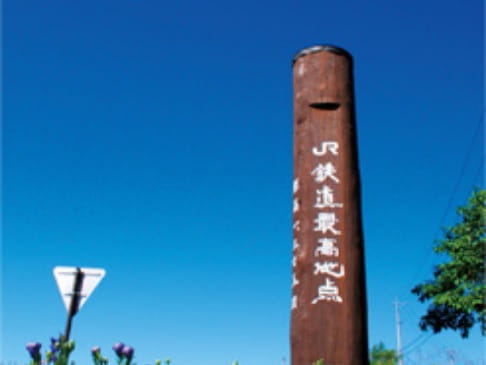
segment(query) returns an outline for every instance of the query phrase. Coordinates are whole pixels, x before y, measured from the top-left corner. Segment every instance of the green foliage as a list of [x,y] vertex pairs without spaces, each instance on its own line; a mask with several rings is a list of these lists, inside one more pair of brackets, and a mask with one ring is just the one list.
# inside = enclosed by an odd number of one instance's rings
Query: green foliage
[[373,346],[370,353],[370,365],[396,365],[396,354],[395,350],[385,349],[385,345],[381,342],[378,344]]
[[311,365],[324,365],[324,358],[323,360],[322,358],[318,360]]
[[92,348],[91,352],[94,365],[106,365],[108,364],[108,360],[107,358],[102,356],[101,351],[101,349],[97,346],[96,346]]
[[467,206],[458,208],[457,212],[461,217],[461,221],[455,225],[444,230],[444,239],[440,240],[433,250],[437,253],[447,255],[450,260],[437,266],[434,272],[434,279],[413,287],[412,292],[418,296],[421,302],[432,301],[425,315],[421,317],[420,326],[423,331],[430,328],[436,333],[444,329],[459,330],[463,338],[468,337],[469,331],[475,323],[480,324],[482,334],[486,335],[486,308],[485,303],[486,285],[484,281],[484,256],[486,248],[486,190],[476,190],[472,193]]
[[56,362],[55,360],[55,365],[68,365],[71,352],[75,349],[75,345],[74,341],[70,340],[71,341],[66,341],[63,336],[60,336],[59,340],[58,349],[58,354]]

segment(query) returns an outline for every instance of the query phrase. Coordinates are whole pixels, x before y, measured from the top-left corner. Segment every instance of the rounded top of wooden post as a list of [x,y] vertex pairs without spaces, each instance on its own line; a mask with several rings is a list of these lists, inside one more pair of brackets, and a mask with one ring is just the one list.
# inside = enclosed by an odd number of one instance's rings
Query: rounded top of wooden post
[[348,58],[352,65],[353,59],[350,53],[344,49],[336,46],[330,45],[315,45],[317,46],[313,46],[305,48],[298,52],[293,58],[292,65],[294,65],[298,58],[300,58],[310,54],[326,51],[324,52],[331,52],[345,57]]

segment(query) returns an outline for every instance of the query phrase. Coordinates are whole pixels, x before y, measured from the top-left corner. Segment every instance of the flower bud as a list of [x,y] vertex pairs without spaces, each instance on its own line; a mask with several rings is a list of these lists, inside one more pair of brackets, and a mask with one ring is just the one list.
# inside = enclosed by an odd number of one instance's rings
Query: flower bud
[[122,355],[126,357],[126,358],[130,360],[133,356],[134,351],[133,347],[128,346],[124,346],[121,352],[122,352]]
[[31,342],[26,345],[26,348],[32,358],[34,358],[40,356],[40,349],[42,345],[40,343],[36,342]]
[[120,357],[122,356],[122,351],[124,347],[124,344],[120,342],[118,342],[114,344],[112,348],[116,354]]

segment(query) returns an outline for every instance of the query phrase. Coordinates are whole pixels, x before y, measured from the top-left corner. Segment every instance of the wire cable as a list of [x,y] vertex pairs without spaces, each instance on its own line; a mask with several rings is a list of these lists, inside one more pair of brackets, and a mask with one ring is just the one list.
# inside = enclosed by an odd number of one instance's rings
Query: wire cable
[[408,349],[404,352],[402,352],[402,356],[405,356],[409,354],[422,346],[428,341],[436,334],[434,333],[432,333],[424,339],[422,341]]
[[402,348],[402,352],[407,351],[412,348],[419,342],[429,335],[430,337],[430,333],[427,333],[423,332],[413,340]]
[[[474,131],[471,142],[467,151],[464,159],[461,166],[458,178],[453,188],[445,209],[440,219],[439,224],[439,232],[437,232],[432,242],[436,242],[438,235],[442,233],[441,230],[445,223],[445,221],[448,215],[458,189],[462,180],[462,178],[471,158],[472,151],[475,144],[475,140],[480,135],[479,131],[483,123],[484,115],[484,109],[482,109],[481,114]],[[407,286],[407,288],[411,288],[422,273],[434,250],[429,249],[425,255],[423,259],[419,268],[414,275]]]

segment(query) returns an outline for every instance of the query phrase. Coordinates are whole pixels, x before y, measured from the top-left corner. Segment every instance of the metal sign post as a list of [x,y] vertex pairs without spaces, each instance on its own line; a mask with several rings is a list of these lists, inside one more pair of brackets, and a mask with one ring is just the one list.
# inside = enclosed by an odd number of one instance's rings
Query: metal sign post
[[352,56],[343,49],[331,46],[317,46],[302,50],[295,56],[293,65],[294,109],[293,259],[293,271],[291,323],[291,343],[292,365],[310,365],[322,358],[327,365],[368,365],[368,351],[363,237],[361,222],[360,187],[357,152],[352,65]]
[[65,341],[69,341],[70,331],[71,331],[72,319],[77,312],[78,312],[80,299],[81,295],[81,290],[84,277],[84,274],[79,267],[77,269],[73,289],[72,299],[69,311],[68,310],[67,320],[64,337]]

